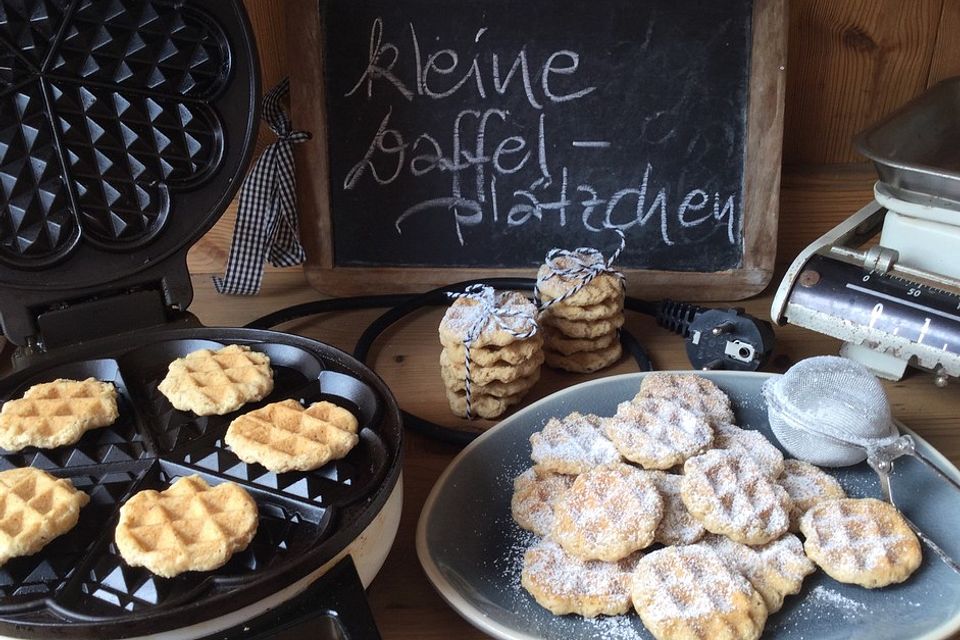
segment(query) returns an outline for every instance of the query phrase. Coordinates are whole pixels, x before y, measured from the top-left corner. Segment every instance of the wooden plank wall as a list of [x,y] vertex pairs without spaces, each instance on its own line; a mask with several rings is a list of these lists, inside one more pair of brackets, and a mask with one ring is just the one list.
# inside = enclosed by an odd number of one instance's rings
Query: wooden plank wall
[[[862,162],[849,143],[853,135],[940,79],[960,74],[960,0],[791,0],[787,91],[785,116],[784,165],[818,165]],[[265,90],[281,79],[288,64],[284,8],[292,2],[316,2],[316,0],[244,0],[258,41]],[[191,252],[190,267],[194,273],[218,273],[225,263],[236,212],[232,207]],[[269,132],[261,131],[261,145],[270,141]]]

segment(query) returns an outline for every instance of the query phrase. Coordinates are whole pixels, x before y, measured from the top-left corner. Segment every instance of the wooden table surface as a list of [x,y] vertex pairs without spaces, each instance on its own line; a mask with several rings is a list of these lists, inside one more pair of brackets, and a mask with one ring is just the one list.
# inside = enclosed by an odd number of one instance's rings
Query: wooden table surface
[[[468,624],[443,602],[426,579],[415,554],[414,537],[420,510],[437,477],[457,453],[457,448],[431,441],[408,431],[405,442],[403,514],[397,538],[385,565],[369,589],[369,598],[383,638],[390,640],[473,640],[487,637]],[[868,169],[847,169],[786,172],[782,187],[779,248],[780,268],[770,288],[760,297],[735,303],[758,317],[768,319],[771,296],[787,263],[812,240],[869,201],[873,175]],[[467,425],[449,414],[438,369],[439,347],[436,329],[444,310],[437,308],[418,313],[383,335],[373,353],[373,367],[385,379],[404,409],[442,424]],[[958,465],[960,462],[960,396],[956,382],[944,389],[935,387],[931,375],[915,372],[900,382],[886,384],[894,414]],[[214,292],[208,274],[194,276],[196,296],[191,309],[207,326],[235,326],[285,306],[321,297],[307,286],[300,271],[268,272],[261,295],[253,298],[219,296]],[[359,333],[380,310],[332,314],[288,323],[281,329],[321,340],[351,352]],[[626,327],[645,345],[658,369],[689,369],[682,339],[655,326],[651,318],[628,312]],[[781,372],[798,360],[812,355],[837,353],[838,341],[793,326],[778,328],[776,351],[766,370]],[[533,400],[590,377],[557,373],[544,369],[544,376],[528,397]],[[598,375],[626,374],[637,368],[625,360]]]

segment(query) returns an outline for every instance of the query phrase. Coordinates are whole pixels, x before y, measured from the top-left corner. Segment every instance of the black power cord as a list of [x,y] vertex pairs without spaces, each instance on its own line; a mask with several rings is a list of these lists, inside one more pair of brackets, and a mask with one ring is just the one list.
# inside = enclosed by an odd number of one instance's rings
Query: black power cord
[[[625,296],[624,308],[655,317],[658,324],[686,338],[687,355],[696,368],[749,370],[759,369],[773,350],[773,332],[771,324],[744,313],[742,309],[712,309],[672,301],[650,302]],[[533,291],[536,283],[533,278],[489,278],[454,283],[419,294],[394,294],[337,298],[309,302],[284,308],[248,323],[247,328],[265,329],[299,318],[323,313],[372,308],[391,307],[372,322],[358,339],[352,355],[366,365],[375,340],[391,326],[417,310],[430,306],[447,306],[450,302],[449,293],[462,291],[472,284],[486,284],[501,290]],[[478,433],[437,424],[401,409],[405,426],[429,438],[463,447],[477,437]],[[636,361],[641,371],[652,371],[653,366],[645,349],[626,329],[620,329],[621,345]]]

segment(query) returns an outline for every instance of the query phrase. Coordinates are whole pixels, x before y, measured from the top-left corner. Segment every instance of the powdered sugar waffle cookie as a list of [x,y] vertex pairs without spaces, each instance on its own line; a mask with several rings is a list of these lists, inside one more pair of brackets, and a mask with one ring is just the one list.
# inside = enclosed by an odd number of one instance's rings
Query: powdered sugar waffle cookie
[[689,410],[702,414],[711,426],[723,423],[734,423],[735,419],[731,407],[729,397],[710,380],[693,374],[681,374],[651,373],[643,378],[636,400],[647,397],[668,399],[679,403]]
[[814,465],[800,460],[789,459],[784,461],[784,471],[776,481],[786,490],[792,501],[793,506],[790,513],[791,531],[799,531],[800,519],[812,506],[825,501],[846,498],[846,494],[842,487],[835,478]]
[[258,510],[253,498],[237,484],[228,481],[211,488],[201,477],[195,475],[180,478],[164,491],[147,490],[137,493],[122,506],[115,536],[116,545],[125,561],[132,566],[143,566],[157,575],[170,578],[186,571],[209,571],[224,565],[233,554],[246,548],[253,538],[258,526]]
[[564,355],[545,348],[544,352],[546,365],[553,368],[578,373],[590,373],[607,367],[618,361],[622,354],[621,342],[617,341],[608,347],[592,351],[584,351],[568,355]]
[[721,450],[711,450],[686,461],[681,486],[681,496],[690,513],[701,522],[708,531],[725,535],[736,541],[752,545],[763,544],[779,537],[788,530],[791,503],[786,491],[767,476],[750,458]]
[[551,305],[541,312],[541,319],[552,317],[581,322],[597,320],[611,317],[623,311],[624,295],[620,295],[604,299],[595,304],[580,306],[570,304],[565,301]]
[[569,355],[587,351],[595,351],[609,347],[620,340],[617,332],[613,331],[595,338],[570,338],[565,336],[558,330],[544,323],[542,330],[544,337],[544,344],[549,346],[550,350],[562,355]]
[[[503,347],[488,346],[484,347],[471,347],[470,356],[473,365],[483,367],[510,365],[518,365],[529,360],[542,348],[543,337],[539,331],[529,338],[515,341]],[[446,361],[453,363],[463,363],[466,359],[466,348],[461,344],[459,345],[444,346],[443,350],[446,354]]]
[[629,592],[632,572],[641,554],[635,554],[619,562],[585,561],[568,554],[556,543],[550,540],[543,540],[528,549],[524,556],[520,583],[536,600],[539,604],[557,616],[573,613],[588,617],[600,615],[617,615],[627,613],[630,608],[630,597]]
[[642,398],[636,401],[619,403],[616,415],[602,421],[603,430],[624,457],[648,469],[668,469],[683,462],[688,458],[706,449],[713,442],[713,432],[702,416],[666,399],[656,398]]
[[639,560],[630,586],[633,604],[643,623],[657,640],[755,640],[760,637],[768,615],[763,599],[746,578],[729,568],[712,549],[698,544],[678,547],[669,547],[650,553]]
[[762,545],[750,546],[735,542],[726,537],[713,534],[706,536],[699,544],[712,548],[729,567],[746,577],[763,598],[769,613],[775,613],[781,609],[786,595],[799,593],[805,577],[815,571],[815,567],[805,554],[800,539],[788,532],[776,540]]
[[198,415],[223,415],[238,409],[247,403],[261,400],[273,390],[273,373],[268,355],[252,350],[247,346],[233,344],[215,351],[200,349],[170,363],[167,374],[157,388],[177,410],[194,412]]
[[556,329],[568,338],[593,339],[612,333],[624,325],[624,316],[621,312],[614,315],[594,320],[586,321],[569,320],[553,316],[543,317],[542,324]]
[[491,346],[500,347],[509,345],[519,340],[514,333],[527,333],[536,323],[536,307],[520,292],[491,292],[483,294],[490,296],[490,303],[502,313],[498,317],[503,326],[489,317],[484,318],[487,314],[487,310],[477,299],[467,296],[456,298],[446,312],[439,326],[440,342],[446,347],[462,347],[470,337],[470,331],[483,319],[483,325],[473,338],[471,344],[472,348]]
[[772,479],[778,478],[784,470],[784,458],[782,452],[758,431],[744,429],[728,423],[714,424],[714,437],[713,448],[727,450],[740,455],[745,455],[749,457]]
[[601,272],[585,286],[581,286],[580,290],[570,295],[570,291],[583,284],[584,278],[579,275],[561,275],[557,273],[577,267],[582,263],[589,266],[606,264],[604,258],[599,252],[593,253],[577,252],[576,257],[560,255],[552,259],[553,264],[542,264],[538,270],[536,285],[540,299],[545,302],[565,296],[563,303],[570,306],[585,307],[602,303],[607,300],[623,296],[623,278],[612,271]]
[[623,460],[613,443],[605,436],[600,428],[600,418],[591,414],[584,415],[574,412],[561,419],[551,418],[541,431],[533,433],[530,437],[531,447],[531,457],[539,470],[574,475],[583,473],[596,466],[618,462]]
[[859,499],[846,498],[819,503],[810,508],[801,519],[800,530],[805,537],[804,548],[808,556],[829,575],[840,582],[858,584],[867,588],[877,588],[904,581],[920,566],[922,555],[918,539],[897,509],[888,503],[871,498]]
[[78,522],[80,509],[89,502],[89,495],[76,489],[69,480],[59,479],[37,468],[27,467],[0,472],[0,566],[15,557],[31,555],[39,551],[52,540],[73,528]]
[[653,543],[655,532],[663,514],[663,501],[651,478],[643,471],[622,462],[594,468],[577,477],[572,486],[558,498],[554,506],[554,523],[551,535],[567,552],[584,559],[594,560],[617,561]]
[[660,471],[648,471],[648,475],[654,482],[664,501],[664,512],[663,517],[655,533],[655,541],[667,545],[683,545],[695,543],[705,535],[706,531],[700,523],[689,513],[680,496],[681,476]]
[[[471,384],[480,386],[498,382],[508,383],[522,378],[526,378],[538,372],[544,360],[544,355],[542,351],[537,351],[530,358],[515,365],[503,364],[488,366],[470,366]],[[441,373],[444,380],[465,380],[467,372],[465,362],[452,360],[448,352],[443,350],[440,357]]]
[[552,529],[554,520],[553,509],[557,500],[573,483],[575,476],[545,472],[538,472],[533,468],[529,468],[514,479],[514,491],[511,502],[511,511],[514,521],[524,528],[540,536],[547,536]]
[[117,392],[114,385],[91,378],[81,381],[61,379],[32,386],[24,393],[23,397],[6,402],[0,410],[0,446],[9,451],[18,451],[27,446],[42,448],[52,448],[75,443],[89,430],[110,425],[118,418]]
[[326,401],[315,403],[308,409],[295,400],[287,399],[238,416],[229,424],[224,441],[239,458],[248,463],[258,463],[273,471],[280,472],[295,470],[305,471],[319,468],[331,460],[343,458],[358,442],[357,420],[346,410]]
[[[478,396],[484,396],[503,397],[526,393],[540,379],[540,371],[538,367],[532,374],[506,382],[494,381],[483,385],[475,384],[471,386],[472,393]],[[449,369],[443,367],[440,372],[445,386],[448,391],[463,392],[466,387],[466,381],[451,374]]]
[[[507,411],[510,407],[520,403],[526,394],[526,390],[514,394],[501,396],[489,395],[484,395],[474,391],[471,397],[471,416],[489,419],[497,418]],[[447,388],[445,391],[451,412],[460,417],[467,417],[467,403],[465,391],[453,391]]]

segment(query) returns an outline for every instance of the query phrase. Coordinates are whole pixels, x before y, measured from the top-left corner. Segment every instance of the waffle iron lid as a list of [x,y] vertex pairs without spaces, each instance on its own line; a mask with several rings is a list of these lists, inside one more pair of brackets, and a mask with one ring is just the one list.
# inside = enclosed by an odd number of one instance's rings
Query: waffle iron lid
[[[256,98],[259,92],[257,57],[249,24],[241,0],[0,0],[0,309],[6,317],[24,303],[35,309],[73,295],[84,295],[159,282],[175,271],[185,276],[185,252],[219,218],[235,194],[251,153],[257,130]],[[189,282],[159,287],[188,299],[167,299],[169,306],[187,306],[191,293]],[[39,288],[47,298],[34,296]]]

